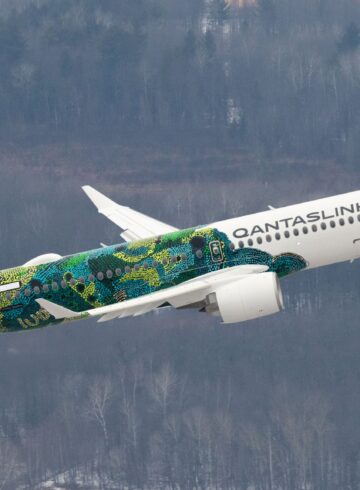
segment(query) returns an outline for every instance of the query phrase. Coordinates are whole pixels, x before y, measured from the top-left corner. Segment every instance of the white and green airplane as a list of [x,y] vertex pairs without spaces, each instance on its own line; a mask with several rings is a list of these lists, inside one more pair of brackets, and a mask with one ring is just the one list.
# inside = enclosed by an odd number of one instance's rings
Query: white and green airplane
[[192,308],[219,317],[223,323],[237,323],[276,313],[283,309],[283,298],[279,279],[293,272],[345,261],[352,261],[360,256],[360,191],[340,195],[217,222],[202,226],[181,230],[131,209],[117,204],[91,187],[85,185],[84,190],[100,212],[121,228],[122,243],[64,257],[54,254],[40,255],[22,266],[0,271],[0,332],[16,331],[41,327],[51,324],[91,317],[99,317],[99,322],[132,316],[139,316],[161,307]]

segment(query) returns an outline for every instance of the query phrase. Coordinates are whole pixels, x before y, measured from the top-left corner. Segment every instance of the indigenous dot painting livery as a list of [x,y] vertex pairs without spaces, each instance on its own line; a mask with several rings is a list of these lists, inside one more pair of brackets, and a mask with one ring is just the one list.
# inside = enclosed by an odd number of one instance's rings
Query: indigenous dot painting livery
[[66,257],[48,264],[10,269],[0,272],[0,284],[9,286],[9,290],[0,292],[0,328],[2,332],[36,328],[59,322],[47,310],[40,307],[36,299],[43,298],[78,313],[144,296],[185,282],[215,271],[241,265],[253,264],[267,266],[270,272],[274,272],[280,277],[305,268],[307,262],[300,256],[293,253],[283,253],[275,256],[255,248],[235,249],[227,235],[215,228],[195,228],[166,234],[158,237],[103,248]]
[[199,227],[181,230],[130,208],[116,203],[90,186],[84,186],[83,190],[99,211],[122,230],[120,234],[125,243],[102,248],[65,257],[53,253],[35,257],[21,267],[0,271],[0,332],[28,330],[53,324],[97,316],[99,323],[132,316],[139,316],[165,306],[177,309],[190,308],[217,318],[225,324],[237,324],[279,313],[284,307],[280,278],[294,272],[360,258],[360,191],[279,208],[270,207],[267,211],[220,221]]

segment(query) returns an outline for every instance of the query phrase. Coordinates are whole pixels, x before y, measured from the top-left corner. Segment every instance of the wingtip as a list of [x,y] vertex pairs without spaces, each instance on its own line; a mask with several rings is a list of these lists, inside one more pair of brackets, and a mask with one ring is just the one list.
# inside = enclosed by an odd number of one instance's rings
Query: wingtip
[[105,208],[104,209],[115,204],[111,199],[94,188],[89,185],[84,185],[86,186],[82,186],[83,191],[85,192],[88,197],[98,209],[100,213],[103,208]]
[[94,188],[89,185],[85,185],[80,188],[87,194],[90,192],[95,190]]

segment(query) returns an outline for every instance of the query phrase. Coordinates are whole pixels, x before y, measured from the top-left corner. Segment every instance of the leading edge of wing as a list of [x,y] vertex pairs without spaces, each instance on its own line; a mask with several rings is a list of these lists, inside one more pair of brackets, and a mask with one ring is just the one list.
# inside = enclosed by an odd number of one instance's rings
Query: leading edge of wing
[[262,273],[268,270],[268,266],[258,265],[243,265],[210,273],[191,280],[179,285],[122,302],[81,312],[75,312],[45,299],[36,299],[37,303],[57,319],[72,319],[90,317],[100,317],[99,322],[103,322],[118,318],[123,318],[129,316],[138,316],[149,312],[165,303],[169,303],[173,307],[178,308],[204,300],[207,295],[214,291],[215,287],[254,273]]
[[133,240],[147,238],[177,231],[178,229],[144,214],[125,206],[120,205],[110,199],[89,185],[81,187],[97,208],[99,213],[104,215],[124,231],[121,235],[128,242]]

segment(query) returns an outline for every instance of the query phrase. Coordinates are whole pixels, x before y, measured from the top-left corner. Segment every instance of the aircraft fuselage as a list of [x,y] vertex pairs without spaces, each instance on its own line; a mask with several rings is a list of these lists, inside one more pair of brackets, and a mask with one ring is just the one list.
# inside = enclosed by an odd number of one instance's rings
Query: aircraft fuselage
[[360,191],[223,221],[200,227],[170,233],[161,236],[98,249],[69,256],[44,264],[19,267],[0,271],[0,331],[5,332],[36,328],[59,322],[45,309],[38,304],[37,300],[42,298],[78,313],[138,298],[185,282],[218,270],[249,264],[265,265],[280,277],[301,270],[354,259],[360,257]]

